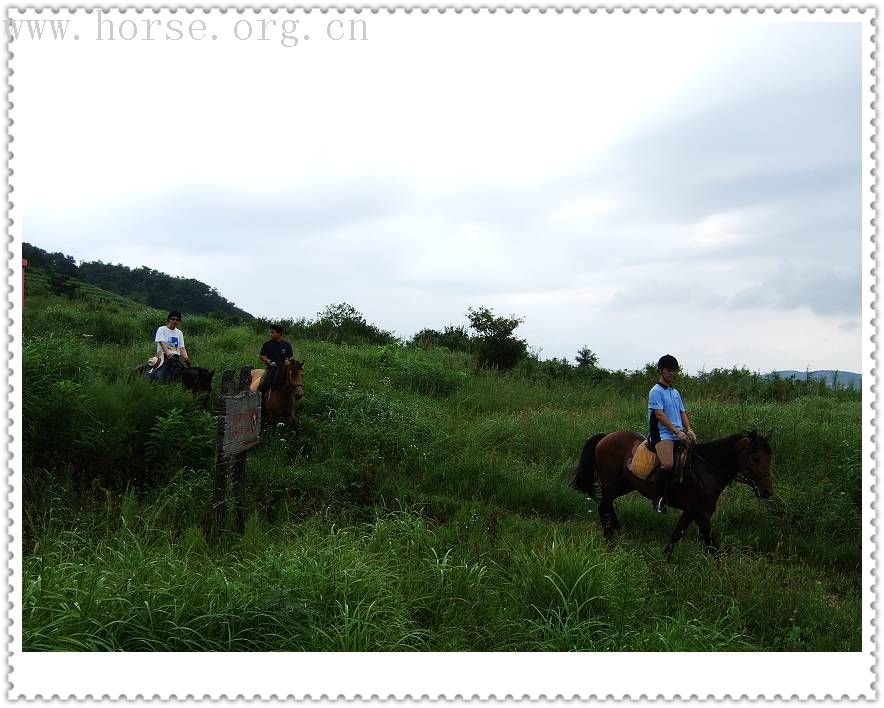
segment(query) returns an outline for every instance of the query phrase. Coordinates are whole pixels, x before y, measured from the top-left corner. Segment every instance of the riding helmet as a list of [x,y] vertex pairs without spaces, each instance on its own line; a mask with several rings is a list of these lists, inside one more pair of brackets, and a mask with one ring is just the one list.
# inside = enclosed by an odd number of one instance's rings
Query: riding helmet
[[658,360],[657,367],[658,371],[662,371],[663,368],[667,368],[673,371],[678,371],[680,368],[679,364],[676,358],[669,354],[665,354]]

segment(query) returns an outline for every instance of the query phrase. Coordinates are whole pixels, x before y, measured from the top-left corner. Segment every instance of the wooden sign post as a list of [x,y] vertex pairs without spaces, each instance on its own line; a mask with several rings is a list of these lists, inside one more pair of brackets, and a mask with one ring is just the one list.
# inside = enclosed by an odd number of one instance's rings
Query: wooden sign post
[[251,367],[241,367],[237,381],[232,370],[225,370],[222,375],[221,390],[217,412],[219,417],[217,455],[213,500],[214,519],[220,526],[226,514],[226,489],[231,461],[233,465],[232,491],[235,498],[236,519],[239,530],[243,530],[245,518],[244,504],[246,455],[247,451],[258,444],[261,425],[261,393],[249,391],[251,380]]

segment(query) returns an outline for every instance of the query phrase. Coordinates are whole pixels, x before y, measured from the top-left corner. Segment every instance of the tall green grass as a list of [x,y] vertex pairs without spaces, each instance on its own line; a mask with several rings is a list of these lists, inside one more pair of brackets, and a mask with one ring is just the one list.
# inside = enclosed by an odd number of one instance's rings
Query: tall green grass
[[[765,505],[739,485],[725,490],[713,523],[724,549],[718,561],[705,556],[693,527],[678,546],[672,563],[663,563],[661,552],[677,517],[652,514],[647,501],[632,495],[616,502],[623,528],[611,545],[603,542],[595,506],[568,487],[580,448],[590,434],[617,429],[643,430],[648,380],[613,376],[601,381],[478,371],[466,354],[385,344],[349,346],[311,340],[295,341],[295,354],[306,362],[306,397],[299,403],[298,430],[268,429],[248,460],[245,531],[236,533],[230,517],[218,528],[210,521],[215,420],[176,386],[154,386],[131,376],[131,369],[150,354],[153,330],[165,314],[116,302],[66,301],[38,293],[26,303],[23,355],[24,485],[23,617],[26,650],[505,650],[538,651],[775,650],[857,650],[860,644],[861,412],[859,396],[810,388],[771,402],[757,382],[723,376],[685,380],[685,395],[699,436],[706,440],[750,428],[773,432],[775,498]],[[255,363],[263,334],[206,317],[185,319],[188,348],[199,365],[219,369]]]

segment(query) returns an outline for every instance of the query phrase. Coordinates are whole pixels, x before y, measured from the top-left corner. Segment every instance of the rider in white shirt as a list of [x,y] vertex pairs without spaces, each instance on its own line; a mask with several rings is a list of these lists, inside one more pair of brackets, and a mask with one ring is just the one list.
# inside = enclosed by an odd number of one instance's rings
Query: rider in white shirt
[[151,375],[154,380],[168,380],[172,375],[174,367],[179,365],[179,359],[189,366],[190,360],[184,342],[184,334],[178,327],[182,317],[180,311],[175,310],[168,313],[167,324],[159,327],[155,336],[155,342],[157,346],[157,355],[160,361]]

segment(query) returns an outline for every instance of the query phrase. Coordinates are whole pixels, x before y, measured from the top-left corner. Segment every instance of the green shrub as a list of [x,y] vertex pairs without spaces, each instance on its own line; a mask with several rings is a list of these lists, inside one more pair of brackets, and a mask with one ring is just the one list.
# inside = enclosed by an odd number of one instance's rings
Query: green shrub
[[317,439],[313,443],[313,449],[326,455],[345,459],[396,465],[409,461],[417,462],[431,454],[435,446],[443,437],[441,426],[426,408],[385,395],[353,389],[314,390],[309,405],[304,407],[304,412],[316,416],[320,421],[316,430]]
[[527,342],[513,335],[514,330],[524,321],[520,317],[497,317],[489,307],[469,308],[468,315],[470,325],[478,334],[475,348],[480,366],[506,370],[513,369],[527,353]]
[[427,355],[416,355],[409,349],[391,344],[371,350],[363,359],[382,377],[382,381],[397,388],[423,395],[436,396],[449,396],[468,379],[467,374],[453,367],[450,362],[446,364]]
[[210,469],[215,448],[217,424],[215,417],[206,411],[191,411],[188,415],[180,408],[174,407],[166,413],[158,415],[148,435],[145,445],[145,458],[155,477],[166,478],[173,472],[182,468]]
[[443,347],[451,351],[471,352],[474,346],[474,340],[469,335],[465,327],[461,326],[447,326],[440,331],[427,328],[421,330],[414,335],[410,341],[410,345],[425,349],[436,347]]

